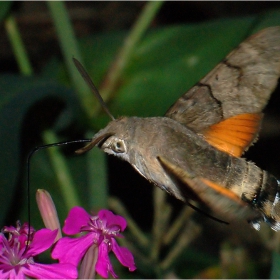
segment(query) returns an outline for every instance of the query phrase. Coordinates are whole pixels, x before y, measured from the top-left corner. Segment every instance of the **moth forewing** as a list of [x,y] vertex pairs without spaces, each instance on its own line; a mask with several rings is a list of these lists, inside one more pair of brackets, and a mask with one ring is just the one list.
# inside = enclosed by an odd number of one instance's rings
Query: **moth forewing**
[[234,116],[246,113],[260,113],[264,108],[277,84],[280,72],[280,26],[265,28],[253,35],[243,42],[234,50],[219,64],[208,74],[192,88],[179,98],[170,108],[167,112],[165,116],[172,118],[185,125],[197,132],[200,132],[214,124]]
[[253,221],[257,220],[261,217],[260,213],[253,209],[236,194],[228,189],[223,187],[208,180],[203,178],[194,177],[190,174],[178,166],[172,164],[169,160],[159,156],[159,160],[165,167],[171,173],[178,177],[183,182],[193,191],[198,194],[199,198],[207,205],[212,209],[219,212],[223,212],[225,214],[229,217],[236,217],[236,216],[245,218],[249,221]]

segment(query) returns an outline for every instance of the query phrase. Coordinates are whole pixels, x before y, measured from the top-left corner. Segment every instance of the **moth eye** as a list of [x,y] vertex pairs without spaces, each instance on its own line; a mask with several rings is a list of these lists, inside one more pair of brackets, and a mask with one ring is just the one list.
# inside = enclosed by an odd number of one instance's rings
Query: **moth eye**
[[120,139],[116,140],[114,143],[113,142],[111,147],[114,152],[118,153],[122,153],[126,152],[126,149],[124,141]]

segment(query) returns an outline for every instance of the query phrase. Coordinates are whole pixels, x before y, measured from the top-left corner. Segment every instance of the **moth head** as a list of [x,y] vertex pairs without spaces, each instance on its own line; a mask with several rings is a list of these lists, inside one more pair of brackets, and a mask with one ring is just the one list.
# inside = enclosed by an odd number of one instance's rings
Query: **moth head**
[[115,155],[127,160],[128,159],[127,152],[127,147],[126,142],[124,138],[127,137],[126,131],[127,121],[128,118],[120,118],[116,120],[110,112],[108,108],[97,89],[86,71],[82,65],[77,59],[73,58],[74,63],[81,75],[99,101],[100,104],[108,115],[112,120],[105,128],[101,130],[95,135],[90,143],[84,147],[76,151],[77,154],[81,154],[91,149],[96,146],[97,146],[106,152],[106,153]]
[[114,155],[123,159],[126,160],[128,159],[127,148],[126,142],[125,140],[118,137],[119,136],[112,135],[103,142],[100,147],[102,150],[108,154]]
[[76,153],[81,154],[91,149],[96,146],[98,147],[108,154],[114,155],[127,160],[128,158],[127,151],[128,153],[127,140],[127,135],[125,127],[127,122],[127,118],[120,118],[113,121],[108,124],[105,128],[101,130],[94,136],[89,144],[82,148],[76,151]]

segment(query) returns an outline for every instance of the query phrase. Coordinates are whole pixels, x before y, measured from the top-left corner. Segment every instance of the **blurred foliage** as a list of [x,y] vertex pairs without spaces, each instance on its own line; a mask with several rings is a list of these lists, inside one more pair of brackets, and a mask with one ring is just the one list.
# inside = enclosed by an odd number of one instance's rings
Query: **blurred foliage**
[[[155,116],[162,116],[172,103],[216,65],[225,55],[249,35],[267,26],[280,25],[280,11],[271,11],[258,16],[253,16],[193,24],[149,29],[135,47],[119,80],[117,88],[108,97],[108,106],[115,117],[123,115],[144,117]],[[36,145],[42,144],[41,136],[46,129],[58,136],[58,141],[90,137],[99,129],[108,123],[108,118],[103,111],[97,111],[95,118],[88,122],[80,97],[74,89],[73,81],[69,77],[66,64],[55,56],[42,70],[40,75],[25,77],[20,74],[16,75],[2,74],[0,78],[0,139],[1,143],[0,172],[0,214],[1,224],[12,223],[19,218],[23,220],[27,220],[26,189],[26,155]],[[242,257],[236,257],[236,248],[228,248],[220,247],[220,255],[211,255],[188,245],[195,240],[203,245],[199,238],[203,227],[189,224],[189,215],[186,224],[181,226],[173,240],[166,245],[162,243],[156,259],[146,257],[157,240],[153,240],[154,232],[145,230],[142,244],[137,244],[136,233],[129,233],[130,240],[124,245],[130,246],[135,254],[138,271],[129,274],[120,267],[116,270],[122,278],[165,277],[232,278],[257,278],[262,267],[242,251]],[[71,179],[77,190],[82,206],[89,210],[108,206],[109,168],[104,154],[97,151],[91,152],[83,156],[77,156],[72,152],[80,146],[61,148]],[[102,83],[129,32],[121,31],[112,33],[97,34],[78,40],[77,44],[88,72],[102,92]],[[62,222],[67,214],[66,199],[62,193],[55,175],[62,171],[54,170],[47,151],[40,151],[33,156],[31,164],[31,215],[32,223],[37,229],[43,226],[34,201],[36,188],[47,189],[52,195]],[[165,214],[165,231],[158,233],[161,239],[173,225],[170,205],[163,199],[160,206]],[[182,249],[165,269],[159,269],[168,255],[176,246],[176,241]],[[11,6],[11,2],[0,2],[0,19],[4,21]],[[275,252],[271,277],[279,278],[279,257]],[[141,201],[141,211],[145,212],[146,201]],[[236,265],[235,267],[226,261],[226,256]],[[246,273],[238,271],[245,264]],[[132,201],[139,199],[136,195],[128,199]],[[264,247],[269,247],[264,240]],[[216,227],[215,223],[211,221],[212,226]],[[244,263],[238,264],[241,258]],[[153,215],[149,214],[149,220]]]

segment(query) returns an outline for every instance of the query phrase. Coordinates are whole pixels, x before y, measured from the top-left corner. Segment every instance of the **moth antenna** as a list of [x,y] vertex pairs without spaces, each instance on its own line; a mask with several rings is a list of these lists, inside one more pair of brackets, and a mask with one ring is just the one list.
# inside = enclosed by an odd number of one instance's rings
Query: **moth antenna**
[[31,240],[30,231],[31,233],[31,210],[30,187],[30,163],[32,155],[36,152],[42,149],[48,148],[56,146],[60,146],[70,144],[77,143],[81,143],[90,142],[93,140],[89,139],[79,139],[81,140],[66,141],[55,143],[38,146],[33,149],[28,155],[27,160],[27,191],[28,215],[28,235],[25,250],[26,251],[28,247]]
[[85,81],[87,83],[91,90],[97,98],[100,104],[108,115],[112,120],[115,120],[114,116],[112,115],[103,99],[102,98],[98,90],[94,84],[92,80],[82,65],[76,58],[72,58],[75,65],[78,70]]

